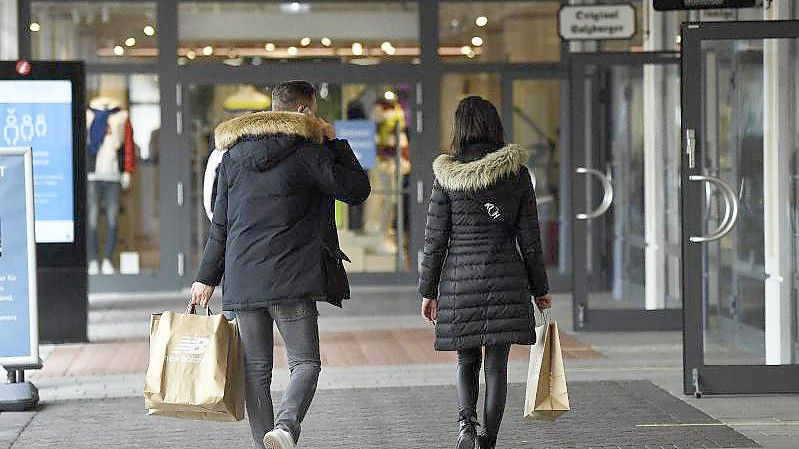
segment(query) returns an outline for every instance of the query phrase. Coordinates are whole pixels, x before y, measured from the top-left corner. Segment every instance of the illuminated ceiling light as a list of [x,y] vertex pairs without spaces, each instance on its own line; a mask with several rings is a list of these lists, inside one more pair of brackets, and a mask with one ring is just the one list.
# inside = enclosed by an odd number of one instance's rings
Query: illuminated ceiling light
[[266,43],[264,47],[266,51],[271,52],[275,50],[276,49],[276,45],[274,43],[270,42],[268,43]]
[[189,51],[188,51],[186,55],[189,60],[193,60],[197,57],[197,53],[195,51],[191,50]]
[[460,50],[462,55],[469,55],[472,51],[472,50],[471,46],[465,45],[466,46],[462,46]]
[[299,2],[287,2],[280,5],[281,11],[285,13],[297,14],[298,13],[307,13],[311,8],[310,4]]
[[476,26],[481,27],[482,27],[486,26],[488,22],[488,18],[485,16],[481,15],[476,18],[475,21]]
[[321,41],[322,45],[326,47],[330,47],[332,44],[331,38],[325,37],[321,39]]
[[305,37],[300,40],[300,44],[304,47],[305,47],[311,44],[311,38],[309,37]]
[[134,37],[130,37],[125,40],[125,46],[130,47],[132,47],[136,45],[136,40]]
[[478,36],[474,36],[473,38],[472,36],[471,42],[473,46],[478,47],[482,46],[484,44],[484,40],[482,37]]
[[388,41],[386,41],[381,44],[381,50],[388,55],[392,55],[396,54],[396,50],[394,46]]
[[352,44],[352,51],[353,55],[358,56],[360,56],[364,54],[364,49],[362,44],[358,42],[356,42]]
[[203,47],[202,52],[204,56],[212,56],[214,52],[214,48],[212,46],[208,45],[208,46]]
[[471,51],[470,53],[466,55],[469,59],[472,59],[476,57],[476,53],[475,51]]
[[460,21],[457,19],[452,19],[450,22],[450,24],[451,28],[456,29],[460,27]]
[[292,46],[287,49],[287,51],[289,56],[295,56],[298,54],[298,50],[297,47]]
[[38,32],[42,29],[41,28],[40,24],[36,22],[32,22],[29,27],[30,31],[33,32]]
[[117,45],[113,47],[113,51],[114,55],[119,56],[123,56],[125,52],[125,49],[121,45]]
[[392,101],[396,99],[396,95],[393,91],[389,90],[387,90],[384,94],[384,98],[388,101]]
[[149,25],[148,25],[143,28],[143,33],[147,36],[154,36],[155,34],[155,29],[153,26]]

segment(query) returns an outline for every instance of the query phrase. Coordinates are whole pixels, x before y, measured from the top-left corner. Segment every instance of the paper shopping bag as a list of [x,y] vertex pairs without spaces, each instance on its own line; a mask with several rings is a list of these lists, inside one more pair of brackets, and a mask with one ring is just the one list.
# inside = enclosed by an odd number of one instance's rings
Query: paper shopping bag
[[151,317],[150,358],[144,386],[145,405],[150,415],[166,416],[179,418],[215,421],[238,421],[244,418],[244,376],[238,329],[236,320],[229,321],[222,315],[201,316],[192,313],[180,314],[165,312]]
[[525,418],[548,420],[554,420],[570,409],[565,373],[557,323],[553,321],[547,321],[544,325],[536,328],[537,338],[536,344],[532,346],[528,374],[524,413]]

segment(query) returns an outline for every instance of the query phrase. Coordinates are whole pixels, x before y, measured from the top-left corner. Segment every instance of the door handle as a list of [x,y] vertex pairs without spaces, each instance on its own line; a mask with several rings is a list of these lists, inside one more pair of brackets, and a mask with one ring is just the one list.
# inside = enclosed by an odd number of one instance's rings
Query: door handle
[[614,195],[614,189],[611,180],[612,179],[610,171],[609,169],[607,174],[595,169],[583,167],[578,167],[575,171],[579,174],[585,174],[595,176],[601,183],[604,192],[601,204],[594,210],[587,213],[580,213],[576,215],[576,218],[580,220],[589,220],[597,218],[605,214],[609,209],[613,201]]
[[722,180],[713,176],[701,175],[690,175],[689,180],[697,182],[706,182],[719,188],[723,195],[725,203],[725,210],[724,217],[716,230],[710,234],[703,236],[693,236],[688,239],[694,243],[704,243],[719,240],[728,234],[733,228],[738,220],[739,212],[739,201],[737,196],[730,186]]

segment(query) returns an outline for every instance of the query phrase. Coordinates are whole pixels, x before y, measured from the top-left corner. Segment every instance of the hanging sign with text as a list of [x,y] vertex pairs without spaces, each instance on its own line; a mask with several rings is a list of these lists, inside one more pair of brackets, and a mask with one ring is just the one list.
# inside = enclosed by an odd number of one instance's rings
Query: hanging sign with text
[[604,40],[631,39],[637,32],[635,7],[630,4],[616,4],[614,5],[575,5],[563,6],[559,11],[559,34],[563,40]]
[[40,364],[38,349],[37,285],[36,249],[34,231],[33,166],[31,148],[0,148],[0,366],[31,366]]

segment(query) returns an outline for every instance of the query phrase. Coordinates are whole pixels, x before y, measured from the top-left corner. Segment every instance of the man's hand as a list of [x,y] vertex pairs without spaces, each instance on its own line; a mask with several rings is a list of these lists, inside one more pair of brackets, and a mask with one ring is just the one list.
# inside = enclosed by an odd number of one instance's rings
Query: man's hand
[[421,309],[422,316],[431,324],[435,324],[437,318],[438,300],[428,298],[424,298]]
[[215,289],[215,287],[204,284],[200,282],[193,282],[191,289],[191,304],[200,306],[205,308],[209,306],[208,305]]
[[321,117],[316,117],[318,125],[322,130],[324,137],[330,140],[336,139],[336,134],[335,129],[333,125],[327,122]]
[[552,302],[552,298],[551,294],[547,293],[546,295],[538,297],[535,297],[534,300],[539,309],[543,311],[543,310],[551,308]]

